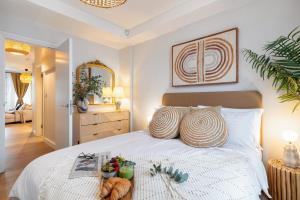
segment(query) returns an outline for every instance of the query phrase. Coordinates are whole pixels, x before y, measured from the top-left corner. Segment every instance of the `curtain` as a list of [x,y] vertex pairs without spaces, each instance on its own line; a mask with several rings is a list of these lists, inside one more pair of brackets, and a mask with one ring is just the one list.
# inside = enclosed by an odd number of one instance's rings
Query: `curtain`
[[25,95],[28,88],[29,84],[25,83],[22,83],[20,80],[20,74],[18,73],[11,73],[11,75],[15,91],[18,98],[16,105],[25,103],[23,102],[23,98]]
[[16,107],[16,103],[18,98],[15,92],[11,76],[11,73],[5,73],[5,111],[8,112],[10,110],[15,108]]

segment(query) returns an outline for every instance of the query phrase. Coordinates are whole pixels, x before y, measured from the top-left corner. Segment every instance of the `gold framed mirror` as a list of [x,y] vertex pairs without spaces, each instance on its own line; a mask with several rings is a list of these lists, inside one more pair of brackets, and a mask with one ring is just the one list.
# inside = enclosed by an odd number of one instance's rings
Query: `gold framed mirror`
[[97,60],[89,62],[85,63],[84,63],[78,66],[76,70],[76,81],[80,81],[80,77],[83,70],[86,72],[89,77],[96,76],[101,76],[101,80],[103,81],[104,85],[102,89],[102,95],[100,98],[99,96],[95,94],[91,95],[88,97],[89,103],[91,105],[111,105],[114,103],[114,99],[112,96],[112,92],[115,86],[115,74],[113,70],[98,60]]

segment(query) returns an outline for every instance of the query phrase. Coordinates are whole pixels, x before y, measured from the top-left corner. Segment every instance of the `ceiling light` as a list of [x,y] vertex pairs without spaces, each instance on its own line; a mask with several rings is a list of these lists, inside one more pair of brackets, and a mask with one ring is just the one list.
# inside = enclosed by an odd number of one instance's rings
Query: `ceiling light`
[[30,49],[31,49],[30,45],[23,43],[15,41],[10,40],[6,40],[5,43],[5,51],[15,55],[25,55],[25,56],[29,54],[30,53]]
[[25,69],[25,72],[20,75],[20,81],[23,83],[29,83],[27,84],[31,83],[32,79],[32,77],[31,73],[28,72],[28,69]]
[[89,5],[102,8],[111,8],[119,6],[125,3],[126,3],[127,0],[79,0],[82,2]]

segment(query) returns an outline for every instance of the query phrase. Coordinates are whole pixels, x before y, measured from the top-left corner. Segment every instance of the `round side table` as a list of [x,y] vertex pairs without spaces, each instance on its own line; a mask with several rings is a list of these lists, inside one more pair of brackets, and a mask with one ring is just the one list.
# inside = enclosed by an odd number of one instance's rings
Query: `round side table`
[[268,173],[269,185],[272,197],[272,199],[277,200],[300,200],[300,168],[296,168],[296,169],[284,166],[283,161],[278,159],[272,159],[268,161]]

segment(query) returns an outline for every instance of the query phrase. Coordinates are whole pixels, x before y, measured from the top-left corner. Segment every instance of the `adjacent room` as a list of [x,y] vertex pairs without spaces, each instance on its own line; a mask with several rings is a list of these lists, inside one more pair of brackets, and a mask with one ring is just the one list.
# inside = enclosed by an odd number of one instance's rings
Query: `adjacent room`
[[294,0],[115,0],[0,0],[0,200],[187,200],[300,200],[300,159],[298,150],[300,146],[300,0]]

